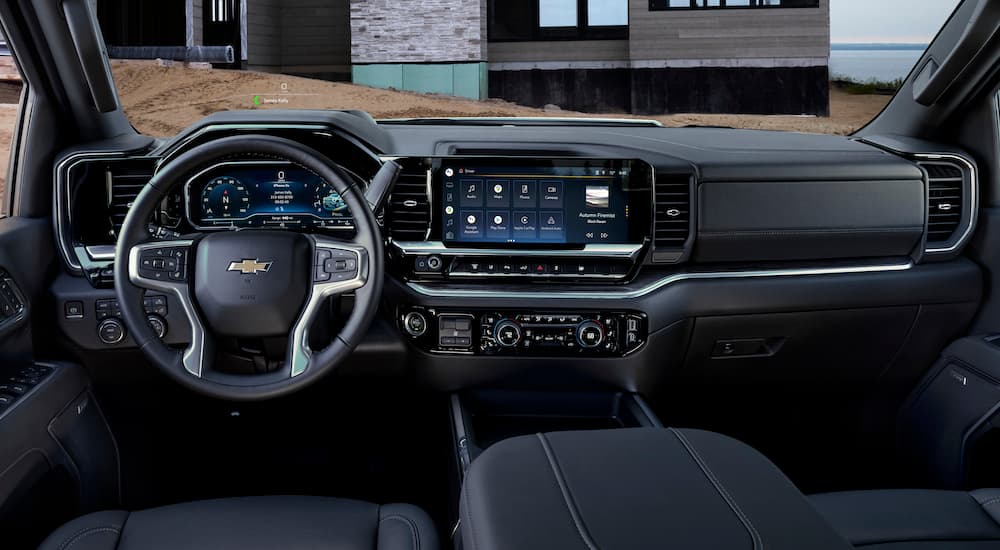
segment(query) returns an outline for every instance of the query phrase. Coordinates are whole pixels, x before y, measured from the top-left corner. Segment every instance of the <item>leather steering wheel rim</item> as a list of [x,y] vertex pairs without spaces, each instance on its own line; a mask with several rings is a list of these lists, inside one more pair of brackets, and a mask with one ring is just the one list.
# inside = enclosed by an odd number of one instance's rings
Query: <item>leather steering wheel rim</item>
[[[162,167],[139,193],[122,225],[116,246],[115,287],[124,323],[141,351],[172,379],[197,392],[216,398],[244,401],[268,399],[291,393],[313,383],[332,371],[349,356],[366,334],[379,307],[384,273],[384,245],[376,219],[364,196],[364,190],[321,153],[291,140],[265,135],[238,135],[211,141],[193,148]],[[225,158],[252,156],[290,162],[315,174],[330,184],[346,203],[353,216],[356,236],[342,247],[358,253],[358,277],[364,281],[348,289],[355,292],[354,308],[339,333],[327,347],[317,351],[309,350],[307,332],[299,335],[294,328],[289,340],[301,339],[305,344],[308,364],[298,372],[290,350],[284,369],[274,373],[251,375],[225,374],[201,368],[214,355],[210,343],[211,332],[202,326],[200,315],[191,296],[196,274],[190,274],[184,285],[165,285],[179,298],[192,325],[192,334],[203,331],[197,375],[192,368],[191,349],[180,352],[164,344],[148,324],[142,298],[149,285],[136,286],[136,251],[144,246],[163,247],[163,242],[149,240],[148,223],[155,210],[170,191],[199,169]],[[326,297],[315,294],[323,285],[314,283],[311,269],[302,276],[310,277],[310,293],[301,316],[306,317],[314,296],[323,303]],[[339,241],[311,235],[314,256],[321,246],[339,250]],[[188,245],[192,255],[197,251],[197,241],[166,241]],[[304,319],[307,329],[313,318]],[[295,349],[295,343],[290,343],[289,350]]]

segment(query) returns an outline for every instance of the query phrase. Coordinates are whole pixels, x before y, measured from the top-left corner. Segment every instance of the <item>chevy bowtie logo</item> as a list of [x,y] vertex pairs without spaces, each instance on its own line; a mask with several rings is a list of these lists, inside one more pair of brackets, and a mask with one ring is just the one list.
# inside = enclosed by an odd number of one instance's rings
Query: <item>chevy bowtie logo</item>
[[256,259],[243,259],[242,261],[238,261],[231,262],[228,268],[228,271],[238,271],[244,275],[251,274],[256,274],[262,272],[268,272],[273,262],[269,261],[262,262]]

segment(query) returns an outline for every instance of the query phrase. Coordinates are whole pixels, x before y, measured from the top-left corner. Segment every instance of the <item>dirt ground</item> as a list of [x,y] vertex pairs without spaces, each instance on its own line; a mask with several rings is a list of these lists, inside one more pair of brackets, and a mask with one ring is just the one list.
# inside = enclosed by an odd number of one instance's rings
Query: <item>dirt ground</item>
[[[888,96],[850,95],[835,89],[831,93],[831,117],[681,114],[649,117],[636,117],[620,113],[586,114],[569,111],[548,111],[520,106],[501,100],[475,101],[444,96],[385,90],[288,76],[254,72],[194,69],[179,66],[169,67],[130,62],[114,64],[113,71],[128,116],[139,130],[155,136],[172,136],[205,115],[222,110],[281,108],[317,109],[359,109],[369,112],[376,118],[475,116],[592,116],[640,118],[654,118],[667,126],[706,125],[838,134],[851,133],[869,120],[882,109],[888,100]],[[254,97],[259,95],[262,105],[254,106]]]
[[[112,69],[126,113],[136,128],[143,133],[161,137],[172,136],[204,116],[222,110],[283,108],[302,109],[357,109],[369,112],[376,118],[437,117],[493,117],[524,116],[653,118],[668,126],[703,125],[844,135],[853,132],[871,119],[885,106],[890,97],[875,95],[850,95],[836,89],[831,90],[831,117],[682,114],[642,117],[619,113],[589,114],[558,110],[545,110],[525,107],[500,100],[475,101],[444,96],[395,91],[267,73],[189,68],[181,66],[161,66],[155,62],[113,62]],[[17,85],[0,83],[0,200],[7,170],[12,131],[14,127],[19,90]]]

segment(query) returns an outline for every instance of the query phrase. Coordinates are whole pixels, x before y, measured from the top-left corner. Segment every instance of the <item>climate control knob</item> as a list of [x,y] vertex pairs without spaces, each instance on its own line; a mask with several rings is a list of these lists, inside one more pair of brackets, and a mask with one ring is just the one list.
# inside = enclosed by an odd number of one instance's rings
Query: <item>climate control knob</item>
[[576,338],[579,345],[583,348],[596,348],[605,340],[605,331],[603,325],[593,320],[585,320],[578,325],[576,329]]
[[519,324],[509,319],[498,321],[494,328],[494,338],[500,346],[507,348],[512,348],[516,346],[521,342],[522,336],[521,328]]

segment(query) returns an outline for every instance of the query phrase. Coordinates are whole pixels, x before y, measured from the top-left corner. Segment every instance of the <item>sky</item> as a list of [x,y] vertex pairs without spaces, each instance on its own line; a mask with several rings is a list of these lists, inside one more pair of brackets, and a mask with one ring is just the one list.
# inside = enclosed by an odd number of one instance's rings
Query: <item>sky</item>
[[960,1],[958,0],[830,0],[831,16],[831,42],[836,43],[929,43]]

